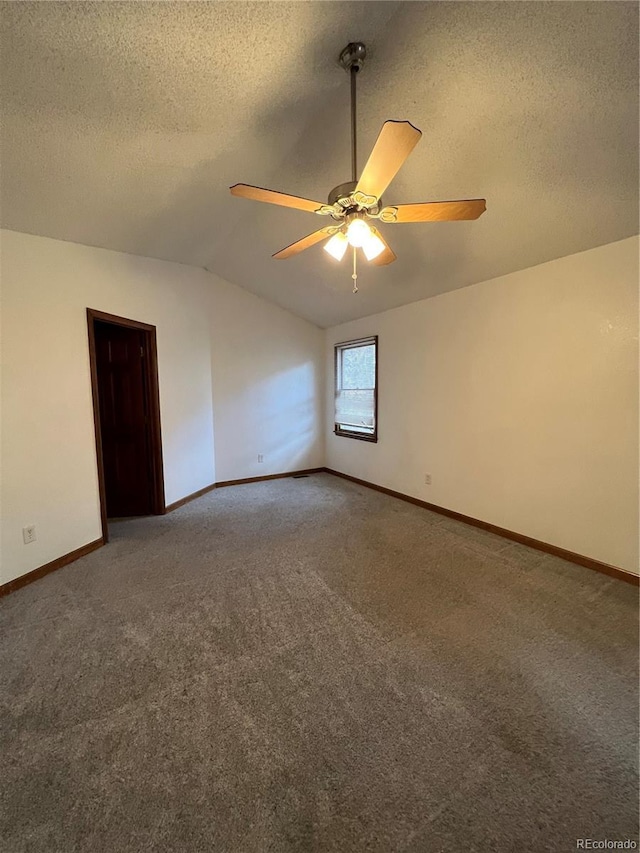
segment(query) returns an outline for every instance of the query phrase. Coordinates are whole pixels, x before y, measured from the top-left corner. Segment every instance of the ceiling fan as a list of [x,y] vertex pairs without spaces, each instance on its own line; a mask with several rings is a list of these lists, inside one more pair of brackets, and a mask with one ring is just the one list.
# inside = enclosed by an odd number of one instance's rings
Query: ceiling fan
[[367,260],[377,265],[386,265],[396,260],[396,256],[372,221],[387,223],[399,223],[468,220],[475,220],[486,210],[486,201],[482,199],[419,203],[383,206],[382,195],[420,139],[422,133],[409,122],[389,120],[384,123],[368,160],[359,178],[357,167],[356,104],[356,77],[367,55],[364,43],[356,42],[347,45],[340,54],[339,63],[351,76],[351,108],[352,180],[334,187],[329,194],[327,204],[271,190],[238,183],[229,188],[232,195],[254,200],[302,210],[330,217],[335,223],[322,228],[291,244],[273,255],[277,259],[287,259],[326,239],[324,249],[339,262],[350,245],[353,250],[353,270],[354,292],[357,292],[357,249],[361,248]]

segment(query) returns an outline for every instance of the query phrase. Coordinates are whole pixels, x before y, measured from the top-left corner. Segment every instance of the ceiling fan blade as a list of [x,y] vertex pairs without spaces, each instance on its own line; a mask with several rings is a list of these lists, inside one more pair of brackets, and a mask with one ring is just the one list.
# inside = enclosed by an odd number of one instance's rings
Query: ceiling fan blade
[[289,245],[272,256],[274,259],[286,259],[307,249],[331,235],[337,231],[339,227],[329,226],[312,233]]
[[416,128],[408,121],[398,121],[388,120],[383,125],[370,156],[366,164],[356,187],[356,191],[379,199],[397,173],[421,137],[421,131]]
[[237,184],[229,188],[232,195],[249,199],[312,212],[316,212],[321,208],[325,206],[321,203],[295,196],[271,190],[244,184]]
[[486,209],[486,201],[482,199],[409,204],[386,207],[379,213],[382,221],[392,223],[439,221],[476,220]]
[[391,250],[383,236],[376,227],[370,226],[373,233],[384,243],[385,249],[376,257],[370,262],[376,265],[387,265],[395,261],[397,257],[393,251]]

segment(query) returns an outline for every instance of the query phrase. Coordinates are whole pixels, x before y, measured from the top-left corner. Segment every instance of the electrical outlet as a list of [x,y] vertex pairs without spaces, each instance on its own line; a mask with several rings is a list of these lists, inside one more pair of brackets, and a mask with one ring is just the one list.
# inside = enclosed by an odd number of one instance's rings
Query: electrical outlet
[[262,454],[258,454],[257,461],[258,459],[258,463],[263,463],[264,461],[264,455]]
[[24,544],[28,544],[36,541],[36,525],[28,525],[23,528],[23,538]]
[[425,476],[424,481],[426,485],[431,485],[432,480],[431,475],[432,474],[426,473]]

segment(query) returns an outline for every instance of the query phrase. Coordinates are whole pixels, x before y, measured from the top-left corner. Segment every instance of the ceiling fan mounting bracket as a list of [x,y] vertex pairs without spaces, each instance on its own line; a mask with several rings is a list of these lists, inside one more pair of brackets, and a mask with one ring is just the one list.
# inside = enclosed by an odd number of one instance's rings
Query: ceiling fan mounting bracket
[[351,42],[341,52],[339,58],[339,63],[343,69],[349,72],[353,67],[357,72],[361,69],[366,57],[366,48],[364,44],[360,42]]

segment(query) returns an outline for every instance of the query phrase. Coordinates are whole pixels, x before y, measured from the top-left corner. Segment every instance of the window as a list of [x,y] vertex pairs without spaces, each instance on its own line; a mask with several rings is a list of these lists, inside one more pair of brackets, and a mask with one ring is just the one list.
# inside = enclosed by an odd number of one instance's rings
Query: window
[[335,434],[375,442],[377,441],[377,336],[364,339],[342,343],[335,346]]

